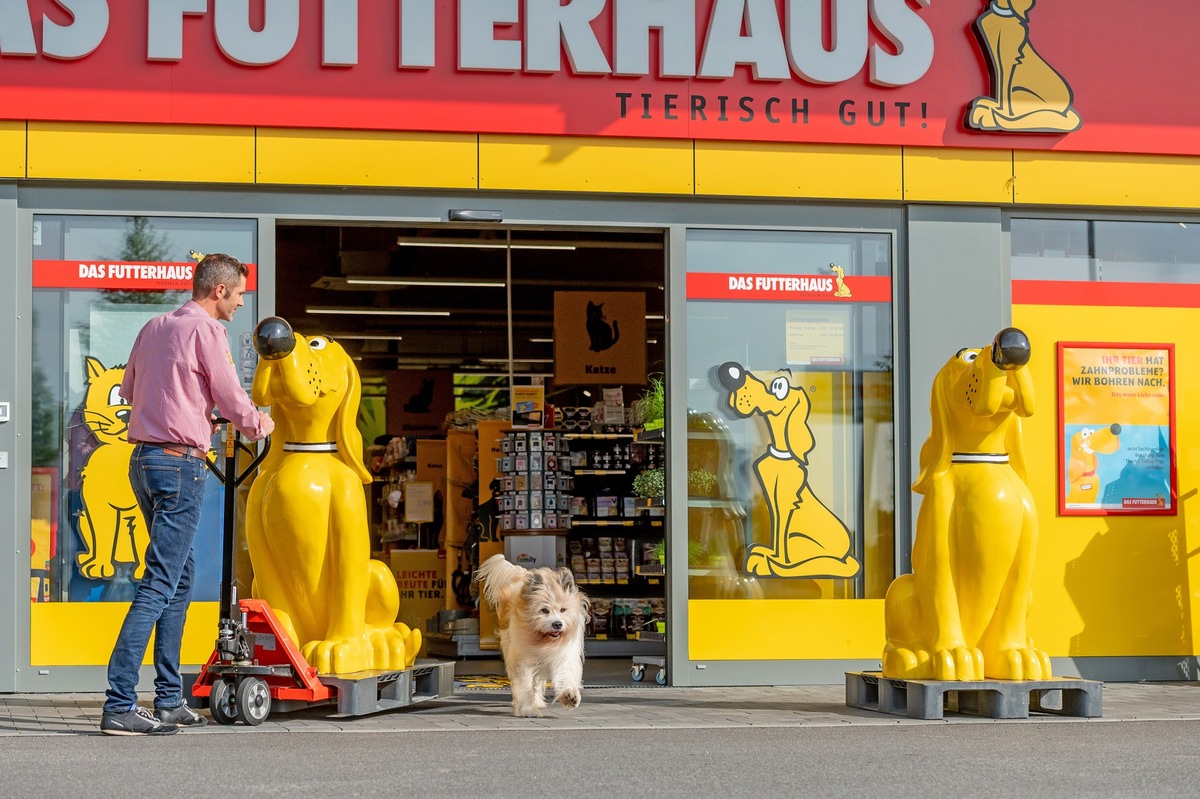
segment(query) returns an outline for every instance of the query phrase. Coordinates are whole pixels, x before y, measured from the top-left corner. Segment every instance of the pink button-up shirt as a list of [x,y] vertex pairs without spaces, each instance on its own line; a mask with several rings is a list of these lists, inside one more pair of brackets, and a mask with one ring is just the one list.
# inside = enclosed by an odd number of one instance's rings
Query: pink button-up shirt
[[251,440],[259,440],[265,436],[258,411],[241,385],[232,359],[224,326],[192,300],[175,311],[158,316],[146,324],[138,334],[130,354],[120,392],[132,405],[128,437],[132,441],[181,444],[208,450],[213,432],[211,417],[214,406]]

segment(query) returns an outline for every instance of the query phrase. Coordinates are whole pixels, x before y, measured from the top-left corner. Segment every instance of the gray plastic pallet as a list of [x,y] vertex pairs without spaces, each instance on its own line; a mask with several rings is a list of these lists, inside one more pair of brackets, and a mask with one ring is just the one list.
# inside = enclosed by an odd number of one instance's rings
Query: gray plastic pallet
[[1032,681],[1009,681],[997,680],[961,681],[906,680],[885,678],[880,672],[846,672],[846,704],[851,707],[922,719],[942,719],[947,712],[1001,719],[1025,719],[1033,712],[1075,717],[1098,718],[1102,716],[1102,683],[1078,678],[1056,678]]
[[454,689],[454,662],[418,659],[412,667],[397,671],[368,671],[344,675],[319,675],[320,682],[336,689],[337,712],[333,717],[357,716],[402,707],[451,695]]

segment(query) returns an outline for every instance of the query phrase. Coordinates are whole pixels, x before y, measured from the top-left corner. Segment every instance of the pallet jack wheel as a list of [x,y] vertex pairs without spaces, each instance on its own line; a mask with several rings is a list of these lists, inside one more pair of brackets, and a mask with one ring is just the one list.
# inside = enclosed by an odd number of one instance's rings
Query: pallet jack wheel
[[656,683],[661,686],[666,685],[667,680],[666,673],[665,669],[658,671],[656,675]]
[[209,709],[214,720],[219,724],[228,725],[235,723],[237,716],[237,710],[235,702],[235,691],[231,682],[220,678],[212,684],[209,697]]
[[635,682],[640,682],[644,679],[645,673],[645,667],[641,664],[636,664],[631,667],[631,679]]
[[262,680],[256,677],[245,677],[238,685],[236,691],[236,705],[238,718],[250,726],[258,726],[268,717],[271,707],[271,696],[267,684]]

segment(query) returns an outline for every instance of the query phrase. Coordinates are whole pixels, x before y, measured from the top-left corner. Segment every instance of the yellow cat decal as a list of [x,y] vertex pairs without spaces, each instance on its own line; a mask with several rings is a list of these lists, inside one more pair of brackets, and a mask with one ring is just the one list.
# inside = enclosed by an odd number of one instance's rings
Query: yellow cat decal
[[89,356],[84,361],[88,385],[83,408],[84,422],[100,444],[90,455],[81,472],[81,497],[83,507],[78,521],[85,550],[77,556],[80,573],[90,579],[113,579],[117,564],[134,564],[133,579],[140,580],[144,571],[144,555],[149,539],[148,527],[137,503],[128,475],[133,446],[127,439],[130,404],[118,394],[126,367],[106,368],[99,360]]

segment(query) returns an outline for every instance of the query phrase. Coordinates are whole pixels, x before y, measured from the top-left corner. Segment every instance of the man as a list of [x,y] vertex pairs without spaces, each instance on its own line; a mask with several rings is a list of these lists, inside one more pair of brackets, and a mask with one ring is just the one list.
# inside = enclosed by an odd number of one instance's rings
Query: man
[[[208,254],[194,269],[192,299],[175,311],[150,320],[137,335],[126,369],[120,394],[132,403],[128,439],[136,445],[130,463],[130,479],[151,533],[145,556],[145,570],[116,642],[108,668],[109,684],[101,724],[102,733],[113,735],[156,735],[176,733],[180,726],[203,726],[208,721],[184,704],[179,666],[182,631],[191,596],[194,567],[193,542],[198,526],[207,475],[205,460],[213,432],[211,420],[214,406],[251,440],[261,440],[275,429],[271,417],[256,408],[240,384],[221,321],[230,321],[243,302],[248,267],[226,254]],[[136,684],[152,630],[155,634],[154,663],[156,671],[154,713],[137,705]]]

